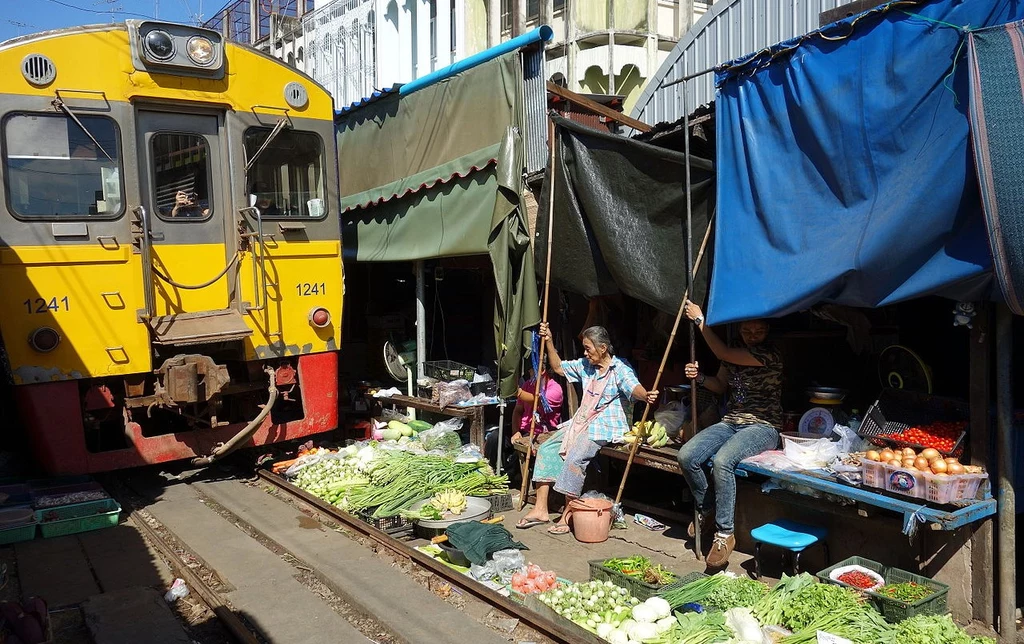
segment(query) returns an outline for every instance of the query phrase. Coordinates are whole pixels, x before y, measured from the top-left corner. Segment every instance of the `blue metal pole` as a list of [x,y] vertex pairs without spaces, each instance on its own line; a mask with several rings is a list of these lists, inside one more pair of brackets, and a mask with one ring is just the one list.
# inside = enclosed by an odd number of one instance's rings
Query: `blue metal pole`
[[400,95],[406,95],[489,61],[502,55],[528,46],[535,43],[549,41],[553,36],[553,31],[549,26],[543,25],[529,32],[468,57],[458,62],[402,85],[399,91]]

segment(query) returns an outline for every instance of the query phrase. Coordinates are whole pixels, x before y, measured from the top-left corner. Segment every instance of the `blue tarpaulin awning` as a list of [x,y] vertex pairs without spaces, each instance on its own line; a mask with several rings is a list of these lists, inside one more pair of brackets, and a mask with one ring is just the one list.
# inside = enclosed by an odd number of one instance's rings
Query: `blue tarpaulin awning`
[[940,0],[918,4],[892,3],[727,65],[719,71],[717,109],[718,219],[708,320],[718,324],[759,317],[781,316],[825,301],[858,307],[876,307],[930,294],[977,300],[990,295],[992,262],[969,140],[967,75],[963,44],[967,30],[1024,18],[1024,3],[1011,0],[984,2]]

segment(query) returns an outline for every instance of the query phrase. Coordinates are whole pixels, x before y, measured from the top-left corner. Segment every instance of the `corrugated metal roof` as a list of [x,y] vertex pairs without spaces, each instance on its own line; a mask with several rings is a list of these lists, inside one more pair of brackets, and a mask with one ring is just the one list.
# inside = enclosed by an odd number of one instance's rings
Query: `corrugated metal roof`
[[744,56],[819,28],[819,16],[822,12],[850,3],[854,0],[717,0],[711,8],[679,42],[645,88],[633,109],[631,117],[650,124],[674,121],[682,117],[682,92],[684,84],[688,88],[687,105],[692,110],[715,99],[714,75],[710,73],[688,82],[662,88],[663,84]]
[[336,111],[336,117],[346,115],[357,109],[374,102],[390,94],[398,92],[403,84],[397,83],[390,87],[375,91],[371,95],[340,109]]

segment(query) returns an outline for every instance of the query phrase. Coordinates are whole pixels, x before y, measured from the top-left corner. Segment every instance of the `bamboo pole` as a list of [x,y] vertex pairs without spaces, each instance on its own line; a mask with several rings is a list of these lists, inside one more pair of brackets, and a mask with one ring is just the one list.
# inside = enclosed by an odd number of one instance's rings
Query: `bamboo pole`
[[[685,304],[690,294],[689,286],[685,292],[674,322],[670,336],[651,390],[657,390],[681,320],[684,313]],[[637,439],[632,443],[625,470],[621,479],[615,501],[616,505],[620,502],[631,466],[642,439],[638,433]],[[708,223],[691,275],[691,283],[695,276],[703,259],[712,228],[714,215],[708,219]],[[648,418],[651,406],[649,403],[645,403],[645,410],[640,422],[641,429]],[[695,426],[697,416],[696,405],[692,410],[691,426]]]
[[[548,136],[550,149],[549,160],[549,174],[548,227],[546,245],[546,264],[542,311],[542,323],[548,323],[548,316],[549,294],[553,238],[553,212],[555,169],[555,154],[556,146],[554,121],[549,117]],[[522,511],[526,504],[530,480],[529,475],[529,468],[534,445],[534,439],[538,404],[541,390],[541,372],[543,368],[547,343],[543,338],[540,343],[537,372],[535,374],[535,389],[531,415],[528,447],[522,473],[519,510]]]
[[[690,139],[689,116],[686,96],[688,85],[684,84],[682,90],[682,103],[684,114],[684,152],[686,160],[685,175],[685,186],[687,233],[687,260],[689,279],[687,290],[691,293],[696,271],[692,243],[692,188],[690,168]],[[691,414],[690,435],[683,438],[688,439],[693,437],[698,430],[698,392],[696,380],[694,378],[691,382]],[[689,341],[690,363],[696,363],[696,330],[693,325],[689,325]]]

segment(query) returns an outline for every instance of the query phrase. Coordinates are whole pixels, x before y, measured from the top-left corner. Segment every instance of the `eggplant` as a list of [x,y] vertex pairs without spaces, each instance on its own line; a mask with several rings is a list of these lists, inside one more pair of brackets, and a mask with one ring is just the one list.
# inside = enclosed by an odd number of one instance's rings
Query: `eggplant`
[[0,602],[0,617],[7,623],[12,625],[16,623],[24,613],[23,608],[20,603],[12,601],[10,602]]
[[18,621],[11,625],[13,633],[19,637],[26,644],[40,644],[46,641],[45,630],[36,615],[29,613],[24,613]]
[[41,597],[31,597],[24,603],[23,608],[26,613],[36,616],[39,622],[45,630],[48,623],[48,608],[46,603]]

